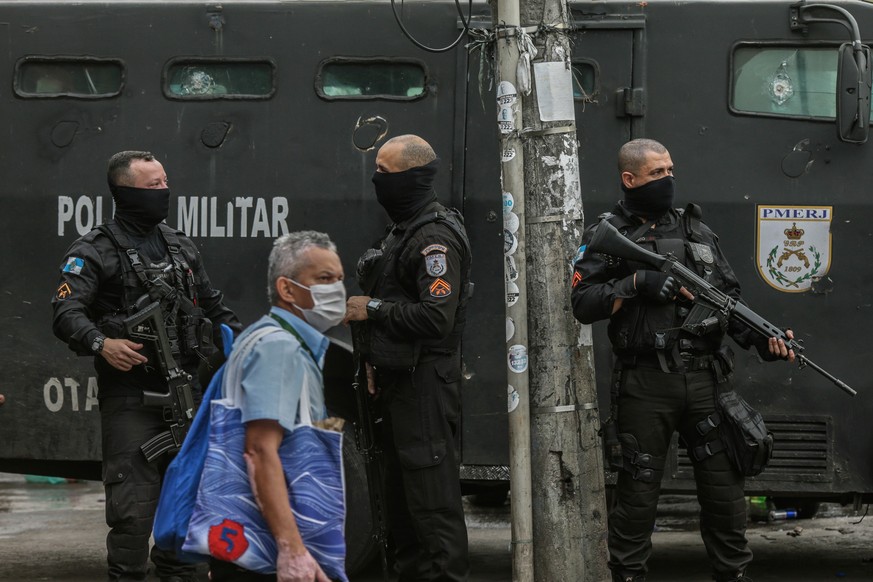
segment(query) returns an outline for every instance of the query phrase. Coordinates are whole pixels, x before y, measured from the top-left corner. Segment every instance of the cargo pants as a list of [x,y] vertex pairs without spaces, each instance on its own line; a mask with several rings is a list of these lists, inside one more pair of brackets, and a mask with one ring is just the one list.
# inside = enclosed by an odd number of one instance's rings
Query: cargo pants
[[[686,443],[692,444],[699,440],[696,424],[715,411],[715,390],[727,390],[729,381],[717,386],[713,372],[709,370],[667,373],[655,367],[633,367],[622,370],[618,407],[618,429],[623,447],[625,470],[619,471],[613,505],[609,514],[609,564],[615,580],[633,579],[636,575],[644,579],[651,550],[651,537],[654,526],[663,471],[644,468],[648,455],[652,456],[649,465],[663,467],[674,431],[678,431]],[[700,507],[700,532],[717,580],[731,580],[744,571],[753,558],[745,536],[747,515],[744,494],[744,478],[731,464],[726,454],[722,452],[692,463]],[[711,431],[706,440],[717,438],[717,431]]]

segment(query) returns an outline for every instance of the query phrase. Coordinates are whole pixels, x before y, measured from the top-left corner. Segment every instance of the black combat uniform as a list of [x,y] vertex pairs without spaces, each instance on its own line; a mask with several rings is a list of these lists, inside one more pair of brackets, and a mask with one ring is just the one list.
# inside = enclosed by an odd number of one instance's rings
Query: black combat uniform
[[467,535],[462,506],[458,467],[461,363],[460,344],[469,292],[470,248],[460,215],[433,200],[410,218],[392,227],[387,237],[378,244],[382,256],[373,263],[361,264],[358,275],[362,287],[370,296],[382,300],[382,304],[369,318],[363,355],[375,369],[382,419],[382,442],[386,460],[386,501],[389,527],[396,550],[401,581],[467,580]]
[[[753,557],[745,539],[746,516],[744,478],[722,453],[709,455],[705,443],[717,437],[717,430],[701,435],[697,425],[715,410],[715,393],[730,390],[730,374],[733,364],[729,347],[721,345],[725,332],[746,349],[753,340],[760,354],[770,357],[765,347],[743,325],[724,323],[701,337],[679,330],[692,304],[683,298],[661,304],[637,296],[619,281],[647,267],[610,256],[585,251],[596,225],[584,232],[580,256],[575,263],[572,296],[574,316],[584,324],[609,318],[608,332],[616,360],[612,383],[613,409],[622,448],[615,503],[609,514],[609,563],[615,581],[644,580],[666,454],[674,431],[678,432],[691,453],[701,509],[700,529],[717,580],[733,580],[743,573]],[[686,211],[669,210],[649,228],[620,203],[611,214],[603,215],[624,235],[646,249],[662,254],[673,253],[681,262],[734,299],[740,296],[740,285],[720,249],[717,236],[700,220],[699,208],[691,204]],[[623,296],[623,306],[613,315],[613,302]]]
[[[214,326],[214,344],[220,347],[219,323],[225,323],[238,331],[241,326],[235,315],[222,303],[222,294],[212,287],[195,244],[182,233],[163,225],[147,230],[119,219],[93,230],[74,242],[68,250],[61,268],[60,284],[52,301],[54,311],[53,332],[79,355],[92,355],[95,338],[103,336],[116,339],[126,338],[122,320],[135,310],[134,303],[147,292],[126,249],[133,248],[142,268],[141,273],[150,280],[161,278],[181,295],[191,300],[197,309],[191,314],[179,309],[167,327],[173,337],[174,357],[194,378],[195,401],[201,400],[196,375],[198,362],[214,348],[197,335],[209,333],[209,319]],[[168,429],[161,407],[146,407],[141,402],[143,390],[167,393],[167,382],[161,371],[156,351],[147,344],[141,352],[149,361],[126,372],[114,368],[102,356],[95,356],[101,416],[103,479],[106,491],[106,520],[111,529],[107,537],[109,580],[146,580],[149,540],[163,474],[170,460],[166,454],[149,464],[140,449],[141,444]],[[150,555],[162,580],[193,580],[194,566],[177,562],[173,553],[154,547]]]

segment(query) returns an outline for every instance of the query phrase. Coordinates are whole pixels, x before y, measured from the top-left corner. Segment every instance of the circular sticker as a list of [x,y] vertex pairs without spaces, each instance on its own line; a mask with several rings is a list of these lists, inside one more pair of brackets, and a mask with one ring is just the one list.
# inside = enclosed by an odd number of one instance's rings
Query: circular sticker
[[507,229],[504,229],[504,254],[508,256],[513,254],[516,252],[518,244],[517,237],[511,232]]
[[514,320],[510,317],[506,317],[506,340],[507,342],[511,340],[515,333],[515,327]]
[[508,363],[510,370],[516,373],[522,373],[527,370],[528,364],[527,348],[523,345],[518,344],[510,346],[508,353]]
[[512,385],[508,385],[508,412],[513,412],[518,406],[520,399],[517,391]]
[[496,92],[498,105],[505,105],[514,103],[517,99],[517,90],[511,82],[507,81],[502,81],[498,84]]
[[503,212],[506,213],[511,212],[514,206],[514,200],[513,195],[509,192],[503,192]]
[[519,274],[514,257],[510,256],[505,256],[505,281],[517,281]]
[[506,302],[508,307],[515,305],[518,300],[520,295],[520,291],[518,285],[515,283],[510,281],[506,283]]
[[505,212],[503,217],[504,219],[504,227],[508,230],[513,234],[517,232],[519,228],[520,222],[518,215],[512,212]]
[[502,151],[501,157],[503,162],[507,162],[512,160],[516,156],[516,152],[514,148],[510,147]]

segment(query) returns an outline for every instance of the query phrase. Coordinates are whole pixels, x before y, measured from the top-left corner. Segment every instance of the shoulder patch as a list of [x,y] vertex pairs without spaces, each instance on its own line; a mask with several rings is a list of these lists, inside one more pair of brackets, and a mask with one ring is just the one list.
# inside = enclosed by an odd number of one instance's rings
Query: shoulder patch
[[574,271],[573,277],[572,280],[572,288],[574,288],[582,281],[582,277],[580,273],[578,271]]
[[430,291],[430,295],[434,297],[446,297],[451,295],[452,290],[451,286],[448,282],[441,278],[437,278],[431,285],[429,289]]
[[424,260],[426,264],[426,270],[428,274],[433,277],[439,277],[446,273],[447,268],[446,255],[445,253],[434,253],[426,256]]
[[57,295],[56,295],[59,300],[63,300],[68,298],[72,293],[71,287],[67,282],[63,282],[57,289]]
[[433,252],[437,252],[446,253],[447,251],[447,247],[443,245],[439,244],[431,244],[421,251],[421,254],[425,256]]
[[74,274],[79,275],[85,266],[84,259],[76,257],[68,257],[66,264],[62,268],[62,272]]

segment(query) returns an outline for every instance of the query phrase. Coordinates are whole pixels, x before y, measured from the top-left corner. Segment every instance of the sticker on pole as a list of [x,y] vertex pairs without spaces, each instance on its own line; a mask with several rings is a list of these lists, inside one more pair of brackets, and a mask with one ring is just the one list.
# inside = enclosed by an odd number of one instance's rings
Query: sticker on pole
[[506,301],[507,307],[511,307],[516,304],[520,296],[520,290],[518,286],[515,282],[509,281],[506,284]]
[[514,147],[510,147],[503,150],[501,156],[502,162],[508,162],[512,160],[516,155],[516,151]]
[[528,367],[528,355],[526,347],[523,345],[517,344],[509,347],[508,354],[508,366],[511,371],[517,373],[522,373],[526,371]]
[[510,317],[506,317],[506,342],[509,342],[515,334],[515,325],[514,320]]
[[511,232],[507,229],[504,229],[504,255],[509,256],[516,252],[518,245],[518,241],[516,236]]
[[508,412],[512,413],[518,406],[520,399],[519,395],[515,388],[511,385],[508,385]]
[[498,85],[496,93],[498,106],[514,104],[517,100],[517,90],[511,82],[507,81],[501,81]]
[[503,200],[503,212],[507,213],[511,212],[514,206],[514,199],[513,195],[509,192],[503,192],[502,196]]
[[515,281],[519,278],[519,274],[514,257],[510,256],[505,256],[505,281]]
[[498,125],[499,131],[503,134],[508,134],[515,130],[515,122],[513,108],[511,105],[501,105],[498,114]]
[[504,212],[504,227],[508,230],[513,234],[517,232],[519,228],[520,222],[518,215],[512,212]]
[[808,291],[814,281],[828,274],[831,260],[831,225],[833,213],[833,206],[783,206],[757,205],[757,265],[760,275],[771,287],[784,292],[795,293]]

